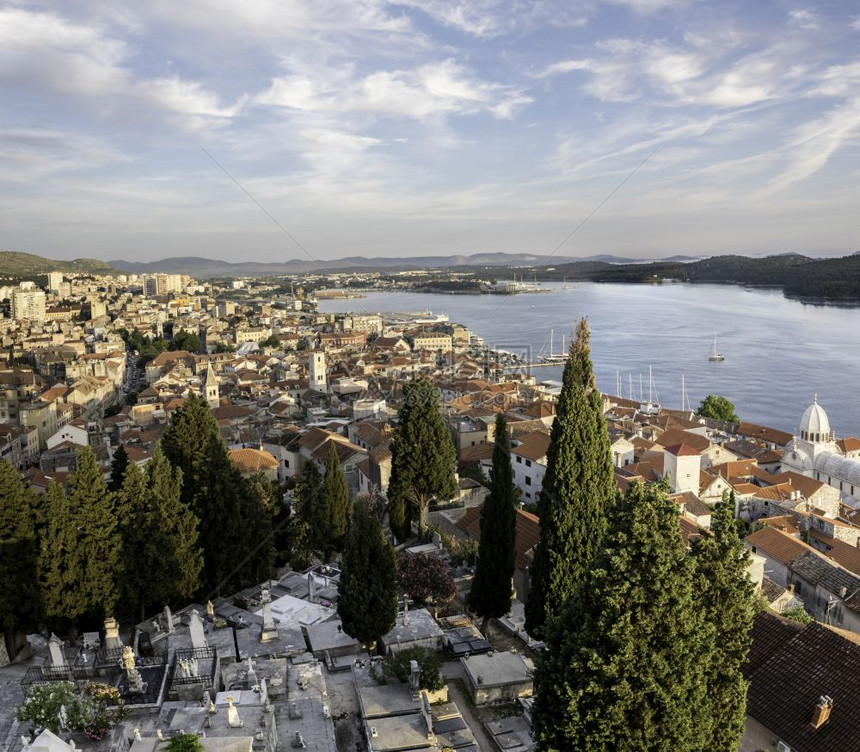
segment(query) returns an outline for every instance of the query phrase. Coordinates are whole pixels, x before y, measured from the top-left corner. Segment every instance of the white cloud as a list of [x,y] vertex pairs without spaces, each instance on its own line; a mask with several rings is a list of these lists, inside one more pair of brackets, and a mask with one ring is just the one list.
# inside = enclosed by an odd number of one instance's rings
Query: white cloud
[[122,64],[128,55],[128,49],[124,42],[110,37],[102,30],[71,22],[52,14],[8,8],[0,11],[0,78],[23,87],[45,88],[55,91],[67,91],[87,95],[98,95],[117,91],[126,84],[128,75]]
[[199,82],[184,81],[175,76],[170,78],[160,78],[142,81],[137,85],[137,91],[163,109],[181,114],[222,118],[232,118],[241,111],[244,98],[232,105],[226,106],[222,105],[217,95],[204,89]]
[[421,120],[440,115],[487,112],[500,119],[510,118],[519,108],[533,100],[516,87],[486,82],[474,76],[469,70],[452,60],[426,64],[410,70],[380,71],[356,78],[352,69],[347,67],[313,79],[304,75],[290,76],[273,79],[270,89],[256,97],[256,103],[316,112],[355,112],[404,117]]
[[576,27],[586,24],[591,10],[591,2],[578,2],[574,3],[557,0],[390,0],[392,5],[413,8],[421,11],[442,24],[477,37],[494,37],[531,27],[543,25],[566,27]]
[[89,170],[128,161],[125,157],[96,138],[86,135],[47,128],[19,128],[0,128],[0,164],[5,164],[9,168],[3,171],[5,180],[24,182],[35,179],[42,179],[48,174],[74,170]]
[[808,79],[806,67],[794,64],[797,50],[786,44],[777,44],[724,62],[722,49],[719,45],[706,46],[701,38],[696,37],[684,46],[670,44],[662,40],[646,42],[624,38],[604,40],[595,45],[596,55],[585,59],[561,61],[550,65],[538,74],[538,78],[575,71],[586,71],[592,75],[583,86],[584,90],[599,100],[607,102],[653,101],[660,104],[706,106],[721,109],[732,109],[795,96]]
[[666,9],[677,9],[682,8],[690,4],[692,0],[604,0],[610,4],[626,6],[635,12],[644,14],[651,13]]
[[784,189],[807,178],[823,168],[843,145],[860,133],[860,96],[830,110],[821,117],[798,126],[784,149],[791,163],[769,182],[763,193],[765,195]]
[[0,10],[0,79],[34,94],[58,93],[72,97],[78,106],[84,107],[87,101],[97,103],[100,114],[116,115],[123,109],[115,107],[133,101],[153,112],[192,117],[184,124],[200,127],[200,118],[231,118],[241,110],[242,101],[226,106],[221,104],[218,96],[196,81],[183,80],[179,77],[136,78],[133,68],[133,52],[128,45],[101,27],[82,24],[53,14],[15,9]]
[[818,77],[820,82],[810,94],[831,97],[840,97],[854,95],[860,92],[860,61],[856,61],[847,64],[831,66],[825,69]]
[[805,30],[812,30],[820,28],[820,23],[817,13],[811,9],[798,8],[790,10],[788,14],[789,22],[793,25]]

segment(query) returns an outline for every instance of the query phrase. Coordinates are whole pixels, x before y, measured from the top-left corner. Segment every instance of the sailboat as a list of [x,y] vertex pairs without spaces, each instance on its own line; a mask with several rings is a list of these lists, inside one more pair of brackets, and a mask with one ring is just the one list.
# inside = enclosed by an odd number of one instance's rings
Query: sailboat
[[553,353],[553,331],[551,328],[550,335],[550,341],[549,354],[542,358],[542,363],[557,363],[562,364],[566,362],[568,358],[568,354],[564,350],[564,336],[562,336],[562,348],[560,353]]
[[716,338],[716,334],[714,334],[712,349],[708,359],[713,362],[717,362],[724,361],[725,357],[717,351]]

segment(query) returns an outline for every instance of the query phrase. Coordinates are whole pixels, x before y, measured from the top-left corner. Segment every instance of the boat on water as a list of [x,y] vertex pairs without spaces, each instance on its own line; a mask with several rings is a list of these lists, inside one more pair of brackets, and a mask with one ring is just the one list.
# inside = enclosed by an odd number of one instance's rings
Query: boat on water
[[540,362],[547,363],[553,363],[564,364],[568,359],[568,355],[564,349],[564,336],[562,336],[562,347],[560,353],[553,353],[553,331],[551,328],[549,343],[549,354],[542,357]]
[[713,342],[711,352],[708,359],[712,362],[720,362],[725,360],[725,356],[717,351],[716,338],[716,334],[714,334]]

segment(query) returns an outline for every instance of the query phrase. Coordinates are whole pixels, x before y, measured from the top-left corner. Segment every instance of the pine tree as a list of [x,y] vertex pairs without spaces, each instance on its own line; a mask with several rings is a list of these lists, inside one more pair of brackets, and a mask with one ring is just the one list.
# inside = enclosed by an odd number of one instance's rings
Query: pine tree
[[129,464],[129,460],[127,452],[124,446],[121,443],[114,453],[113,459],[111,465],[110,480],[108,486],[110,491],[117,492],[122,486],[126,470]]
[[734,499],[726,494],[712,515],[711,535],[705,535],[693,543],[698,600],[706,620],[715,627],[715,636],[709,654],[702,656],[706,669],[708,713],[711,724],[710,751],[731,752],[737,749],[744,730],[747,686],[741,671],[751,643],[750,632],[755,612],[755,586],[749,576],[750,554],[739,537],[734,514]]
[[322,521],[326,531],[322,547],[325,561],[329,560],[334,551],[343,551],[349,526],[352,508],[344,475],[335,443],[331,441],[328,455],[326,461],[326,469],[323,481],[322,494],[325,506],[325,519]]
[[341,564],[341,578],[339,583],[338,612],[345,632],[364,645],[372,646],[395,626],[397,610],[396,563],[394,548],[383,538],[379,521],[366,504],[357,504],[354,517]]
[[456,452],[450,434],[440,411],[438,393],[427,377],[418,377],[403,387],[403,403],[398,415],[399,419],[391,445],[392,469],[388,487],[389,523],[394,534],[401,540],[409,536],[412,508],[418,510],[419,530],[424,531],[427,505],[433,497],[443,500],[452,499],[457,492],[456,469]]
[[515,536],[516,520],[509,435],[505,418],[500,413],[496,419],[490,490],[481,510],[480,525],[480,540],[477,568],[468,599],[469,607],[483,619],[481,630],[486,636],[489,619],[502,617],[510,610],[512,595],[512,578],[515,567]]
[[610,527],[601,552],[577,592],[547,629],[546,648],[539,660],[535,676],[534,730],[541,752],[685,750],[691,752],[707,749],[709,726],[706,683],[702,655],[706,655],[714,633],[694,596],[693,563],[686,553],[680,533],[677,507],[658,487],[635,484],[613,506]]
[[610,445],[603,414],[601,396],[596,387],[590,356],[588,323],[585,318],[579,322],[564,370],[562,388],[552,429],[550,446],[547,455],[547,468],[538,502],[541,536],[530,571],[530,588],[526,606],[526,630],[534,637],[542,637],[547,621],[558,612],[581,584],[600,546],[606,527],[605,508],[615,494]]
[[35,494],[22,480],[17,469],[5,461],[0,461],[0,584],[0,628],[9,640],[17,632],[38,629],[41,613],[41,596],[38,585],[38,542],[37,533],[38,515]]
[[204,566],[201,584],[206,588],[219,590],[224,587],[241,587],[260,581],[270,575],[273,552],[271,540],[271,517],[260,498],[231,461],[215,420],[202,397],[190,395],[183,406],[175,413],[162,439],[163,452],[173,465],[182,471],[182,487],[181,498],[199,520],[200,543],[204,553]]
[[147,606],[159,607],[189,597],[198,589],[200,572],[202,568],[202,555],[198,545],[197,519],[181,500],[181,471],[170,464],[158,447],[145,473],[133,462],[128,468],[119,494],[128,510],[127,519],[122,531],[125,572],[123,583],[126,602],[144,618]]

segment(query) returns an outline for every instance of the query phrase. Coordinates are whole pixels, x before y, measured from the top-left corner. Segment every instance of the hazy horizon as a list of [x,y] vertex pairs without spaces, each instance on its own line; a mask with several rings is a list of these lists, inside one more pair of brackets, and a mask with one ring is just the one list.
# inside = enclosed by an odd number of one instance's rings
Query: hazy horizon
[[0,5],[0,83],[4,104],[0,130],[1,248],[65,260],[78,257],[145,262],[180,256],[263,263],[299,259],[523,253],[577,257],[605,254],[645,259],[681,255],[849,255],[859,248],[856,206],[860,205],[860,8],[845,0],[818,6],[775,0],[704,3],[699,0],[381,0],[189,1],[180,5],[159,0],[129,9],[98,0],[79,3],[13,1]]

